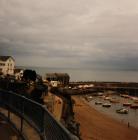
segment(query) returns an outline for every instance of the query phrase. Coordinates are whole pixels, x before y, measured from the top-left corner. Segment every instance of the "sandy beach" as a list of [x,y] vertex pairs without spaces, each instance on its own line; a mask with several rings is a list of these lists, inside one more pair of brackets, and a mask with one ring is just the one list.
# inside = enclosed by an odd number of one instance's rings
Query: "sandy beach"
[[99,112],[93,108],[91,107],[84,101],[81,98],[77,97],[72,98],[76,101],[76,103],[74,107],[76,121],[80,122],[81,136],[82,140],[138,140],[138,129],[131,127],[131,124],[129,127],[125,124],[106,115]]

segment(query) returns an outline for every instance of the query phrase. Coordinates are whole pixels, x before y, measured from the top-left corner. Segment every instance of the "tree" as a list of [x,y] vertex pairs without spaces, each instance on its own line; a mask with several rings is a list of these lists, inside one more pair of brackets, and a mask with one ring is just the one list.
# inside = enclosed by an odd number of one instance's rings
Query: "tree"
[[27,81],[36,81],[36,76],[37,78],[36,72],[33,70],[26,69],[25,71],[24,69],[23,75],[23,79]]

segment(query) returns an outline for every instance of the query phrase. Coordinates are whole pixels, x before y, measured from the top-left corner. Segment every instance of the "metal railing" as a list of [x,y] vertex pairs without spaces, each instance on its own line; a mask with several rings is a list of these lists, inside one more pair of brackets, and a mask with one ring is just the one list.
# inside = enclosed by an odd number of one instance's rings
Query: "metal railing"
[[78,138],[71,133],[59,122],[54,119],[54,118],[44,106],[29,99],[25,97],[18,94],[12,92],[6,91],[0,89],[0,107],[4,108],[4,109],[8,110],[8,119],[10,119],[10,114],[11,112],[17,115],[21,119],[20,126],[20,131],[22,134],[23,124],[24,120],[30,124],[38,133],[41,139],[44,140],[78,140]]

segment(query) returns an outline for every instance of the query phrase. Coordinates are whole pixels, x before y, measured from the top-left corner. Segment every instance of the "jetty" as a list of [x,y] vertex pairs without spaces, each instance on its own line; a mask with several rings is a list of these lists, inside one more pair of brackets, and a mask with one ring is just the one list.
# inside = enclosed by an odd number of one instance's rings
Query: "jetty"
[[[71,82],[70,81],[69,86],[76,89],[88,90],[88,88],[90,92],[100,92],[113,91],[119,94],[123,94],[121,93],[128,95],[134,96],[138,96],[138,83],[130,82],[109,82],[105,81],[107,82],[101,81],[102,82],[98,81],[100,82],[96,81],[80,81],[76,82]],[[88,85],[94,85],[92,86],[88,87],[90,86]],[[80,86],[84,88],[79,88]]]

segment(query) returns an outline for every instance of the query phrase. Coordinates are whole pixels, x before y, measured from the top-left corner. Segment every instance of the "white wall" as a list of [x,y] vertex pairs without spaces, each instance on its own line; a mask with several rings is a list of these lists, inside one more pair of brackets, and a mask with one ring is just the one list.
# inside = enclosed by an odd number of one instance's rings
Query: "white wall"
[[6,61],[0,61],[0,63],[1,63],[5,64],[3,65],[4,66],[0,65],[0,69],[2,69],[2,73],[5,75],[8,74],[13,75],[14,73],[15,63],[13,59],[11,58],[10,58]]

